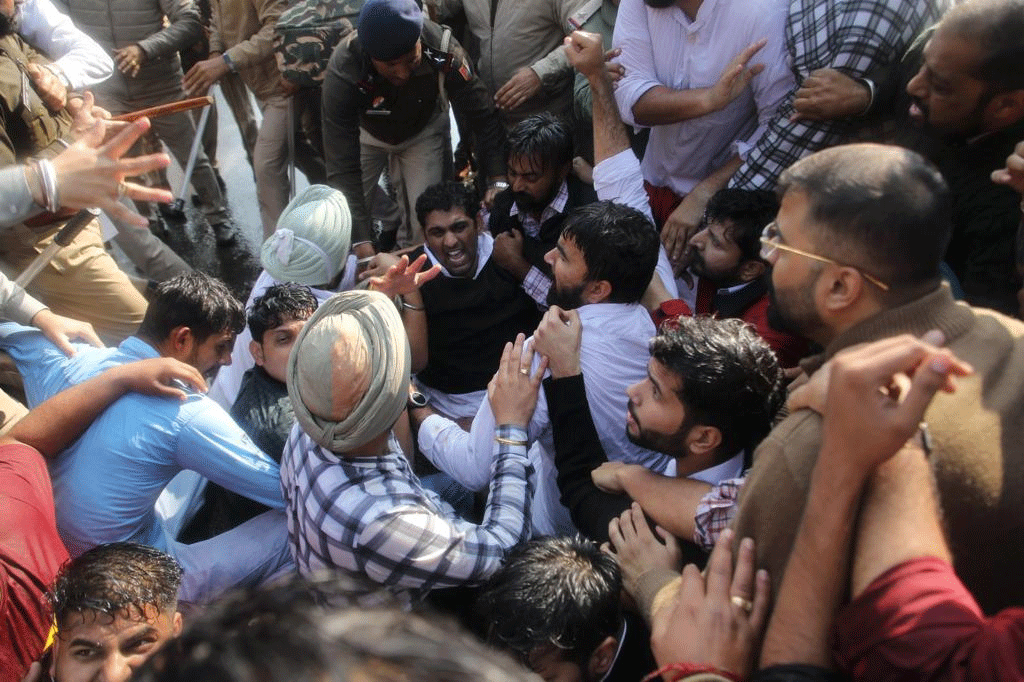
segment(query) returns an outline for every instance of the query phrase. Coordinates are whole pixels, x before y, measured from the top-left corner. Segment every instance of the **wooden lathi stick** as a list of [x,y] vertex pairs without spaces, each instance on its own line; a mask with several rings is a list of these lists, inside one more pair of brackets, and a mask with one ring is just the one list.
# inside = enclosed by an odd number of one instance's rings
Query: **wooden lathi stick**
[[143,117],[154,118],[180,112],[186,111],[200,107],[214,104],[214,100],[212,96],[205,96],[192,98],[147,108],[112,117],[112,121],[120,121],[131,122]]

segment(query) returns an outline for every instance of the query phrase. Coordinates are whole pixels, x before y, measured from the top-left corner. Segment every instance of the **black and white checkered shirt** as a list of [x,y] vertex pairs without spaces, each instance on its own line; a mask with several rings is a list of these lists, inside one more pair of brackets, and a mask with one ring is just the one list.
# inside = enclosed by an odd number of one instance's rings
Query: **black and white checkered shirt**
[[[414,601],[433,588],[481,583],[499,568],[508,549],[528,538],[530,505],[533,496],[532,471],[524,446],[497,443],[484,522],[478,526],[457,517],[451,507],[433,492],[424,489],[392,437],[388,454],[378,457],[354,458],[340,457],[315,444],[296,424],[290,435],[281,460],[281,477],[292,550],[300,574],[306,575],[329,568],[364,576],[391,589],[403,600]],[[526,431],[517,427],[499,426],[497,435],[507,440],[526,441]]]
[[[822,68],[833,68],[854,77],[863,77],[876,68],[899,60],[920,33],[937,20],[950,5],[949,0],[791,0],[786,32],[787,48],[791,57],[798,87],[810,72]],[[732,180],[731,186],[747,189],[774,189],[778,176],[797,160],[813,152],[845,141],[849,123],[842,121],[820,122],[802,120],[792,123],[794,89]]]

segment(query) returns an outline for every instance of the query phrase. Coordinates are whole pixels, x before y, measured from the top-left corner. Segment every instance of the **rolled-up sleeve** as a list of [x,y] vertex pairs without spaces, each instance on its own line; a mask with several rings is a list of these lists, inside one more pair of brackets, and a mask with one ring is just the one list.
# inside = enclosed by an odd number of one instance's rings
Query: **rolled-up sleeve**
[[614,93],[622,120],[629,125],[637,126],[633,113],[633,107],[647,91],[662,84],[656,78],[652,40],[649,32],[647,10],[642,0],[622,0],[619,6],[613,37],[613,47],[623,50],[618,60],[625,70],[625,75],[618,83]]

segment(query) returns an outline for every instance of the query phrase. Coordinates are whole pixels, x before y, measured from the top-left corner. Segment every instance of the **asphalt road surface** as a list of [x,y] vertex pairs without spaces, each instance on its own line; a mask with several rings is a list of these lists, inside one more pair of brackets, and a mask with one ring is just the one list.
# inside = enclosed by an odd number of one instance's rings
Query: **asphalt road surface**
[[[212,232],[200,210],[187,198],[185,210],[186,218],[184,222],[160,219],[167,232],[159,236],[180,256],[194,268],[223,280],[240,300],[246,300],[252,284],[260,273],[259,250],[263,240],[253,171],[243,148],[238,128],[219,90],[215,88],[217,104],[218,147],[217,164],[219,172],[225,184],[229,208],[238,237],[233,245],[223,248],[217,248]],[[184,171],[173,160],[168,176],[174,195],[178,195]],[[120,264],[129,272],[134,272],[134,267],[120,254],[115,254]],[[296,171],[296,183],[299,191],[308,184],[301,172]],[[253,107],[258,119],[260,112],[253,99]]]

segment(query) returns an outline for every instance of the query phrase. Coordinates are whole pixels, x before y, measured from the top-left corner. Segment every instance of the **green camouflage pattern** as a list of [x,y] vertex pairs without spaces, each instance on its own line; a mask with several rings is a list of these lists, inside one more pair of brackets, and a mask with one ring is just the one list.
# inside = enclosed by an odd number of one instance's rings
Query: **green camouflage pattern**
[[319,87],[322,83],[329,60],[336,45],[346,36],[353,31],[364,0],[301,0],[280,15],[275,30],[274,44],[278,66],[284,79],[300,87]]

